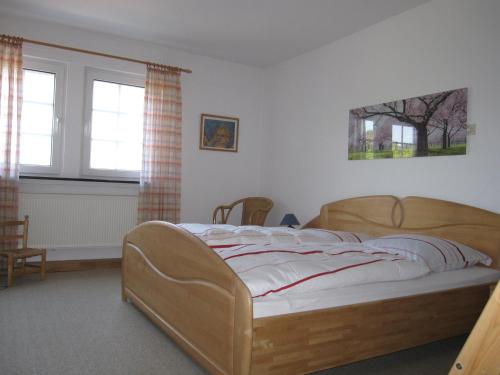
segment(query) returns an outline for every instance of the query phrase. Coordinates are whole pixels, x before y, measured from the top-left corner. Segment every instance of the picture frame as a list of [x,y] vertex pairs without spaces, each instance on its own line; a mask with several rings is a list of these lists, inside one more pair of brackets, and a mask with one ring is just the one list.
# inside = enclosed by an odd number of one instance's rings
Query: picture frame
[[467,122],[468,88],[462,88],[387,102],[349,110],[348,160],[388,159],[401,158],[466,155],[467,141]]
[[203,150],[238,152],[239,125],[239,118],[226,116],[217,115],[202,113],[200,121],[200,141],[199,148]]

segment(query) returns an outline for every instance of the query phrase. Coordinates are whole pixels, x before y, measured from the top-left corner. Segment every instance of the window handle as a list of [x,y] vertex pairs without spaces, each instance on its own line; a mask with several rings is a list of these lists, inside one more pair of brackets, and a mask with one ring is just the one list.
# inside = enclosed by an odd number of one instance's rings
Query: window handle
[[54,129],[54,133],[56,134],[60,134],[61,129],[61,125],[62,121],[59,115],[55,117]]

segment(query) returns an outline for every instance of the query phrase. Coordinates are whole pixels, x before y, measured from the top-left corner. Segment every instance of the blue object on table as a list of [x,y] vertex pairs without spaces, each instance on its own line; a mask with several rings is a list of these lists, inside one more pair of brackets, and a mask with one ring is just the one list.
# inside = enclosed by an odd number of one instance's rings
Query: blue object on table
[[292,214],[288,213],[290,214],[285,214],[280,224],[281,225],[286,225],[290,228],[294,228],[293,225],[300,225],[299,221],[298,220],[294,214]]

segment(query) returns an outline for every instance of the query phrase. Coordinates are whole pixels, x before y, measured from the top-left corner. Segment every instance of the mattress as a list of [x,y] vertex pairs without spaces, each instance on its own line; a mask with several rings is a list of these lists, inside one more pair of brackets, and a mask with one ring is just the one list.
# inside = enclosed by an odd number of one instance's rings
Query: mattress
[[500,271],[480,266],[476,266],[459,270],[435,273],[416,279],[400,281],[383,282],[325,290],[315,292],[297,293],[282,295],[271,295],[253,299],[253,318],[267,317],[291,313],[343,306],[381,300],[415,295],[490,283],[494,283],[500,280]]

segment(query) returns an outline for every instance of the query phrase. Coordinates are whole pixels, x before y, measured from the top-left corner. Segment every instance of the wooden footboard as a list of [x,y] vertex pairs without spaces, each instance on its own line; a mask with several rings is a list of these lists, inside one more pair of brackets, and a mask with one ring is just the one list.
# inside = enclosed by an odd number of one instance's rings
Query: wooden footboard
[[224,374],[247,375],[250,371],[252,343],[252,301],[248,289],[223,260],[201,241],[187,232],[169,223],[163,222],[149,222],[138,226],[125,236],[123,248],[122,279],[122,299],[129,299],[158,325],[189,354],[212,374]]

